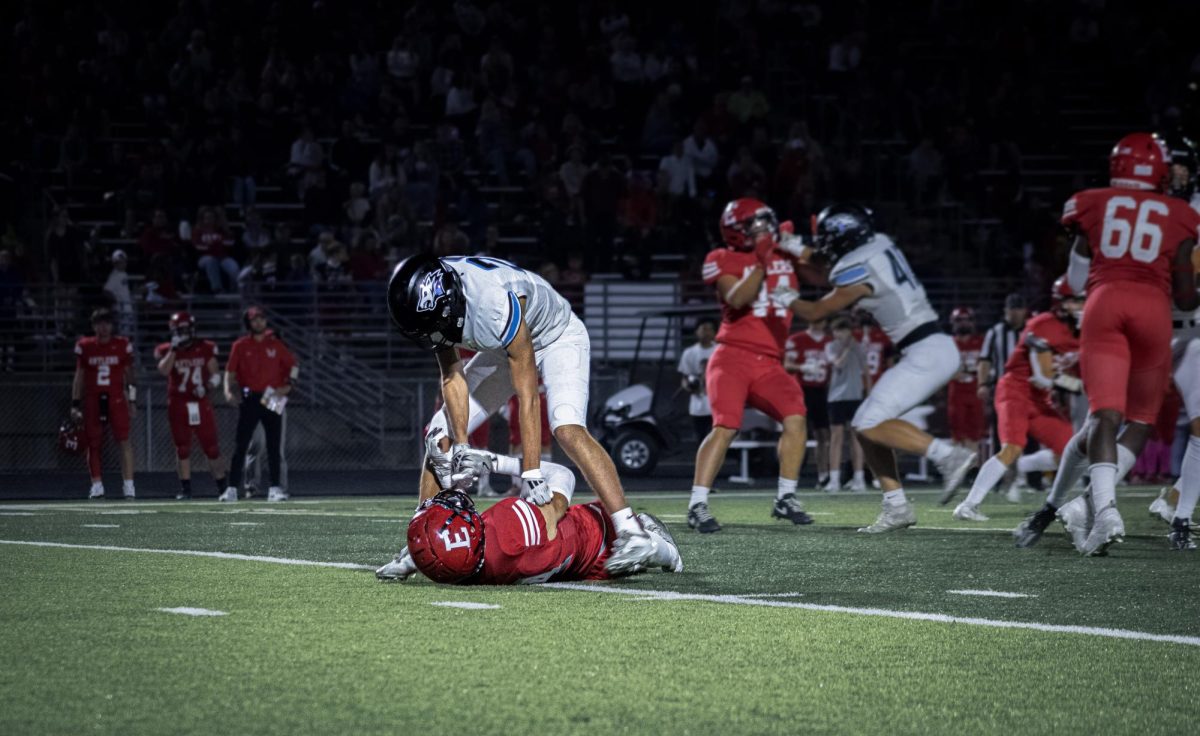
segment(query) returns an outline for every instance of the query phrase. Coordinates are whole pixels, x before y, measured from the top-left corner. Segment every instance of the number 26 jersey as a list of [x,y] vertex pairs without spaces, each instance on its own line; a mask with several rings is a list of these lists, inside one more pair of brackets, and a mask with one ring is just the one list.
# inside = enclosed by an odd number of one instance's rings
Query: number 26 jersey
[[830,280],[834,287],[847,287],[859,284],[868,284],[873,291],[858,302],[858,306],[868,311],[893,343],[898,343],[907,335],[922,324],[939,320],[937,314],[930,305],[923,286],[914,275],[905,257],[888,236],[877,233],[869,242],[842,256],[831,269]]

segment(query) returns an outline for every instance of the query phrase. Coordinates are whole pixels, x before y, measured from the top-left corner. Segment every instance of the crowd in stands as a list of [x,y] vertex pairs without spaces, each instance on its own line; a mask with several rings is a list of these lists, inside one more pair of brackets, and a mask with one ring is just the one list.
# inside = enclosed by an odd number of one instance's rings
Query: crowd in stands
[[[782,218],[800,221],[833,198],[874,199],[881,194],[871,141],[892,141],[903,153],[896,198],[909,213],[951,204],[1005,221],[997,266],[1030,270],[1052,239],[1056,202],[1030,200],[1022,191],[1021,152],[1034,137],[1055,136],[1060,89],[1042,67],[1063,59],[1146,90],[1130,111],[1157,125],[1188,115],[1182,80],[1200,67],[1169,14],[1149,18],[1105,2],[979,4],[940,0],[896,4],[725,0],[704,6],[619,2],[436,1],[90,3],[77,0],[60,4],[14,3],[2,11],[7,35],[4,165],[14,196],[0,258],[0,301],[14,281],[108,284],[118,266],[138,278],[136,298],[169,301],[186,292],[233,294],[248,285],[310,289],[385,278],[391,263],[418,250],[512,256],[505,232],[528,233],[544,272],[574,290],[595,271],[647,275],[652,253],[682,253],[682,268],[692,273],[714,241],[716,215],[727,198],[753,195],[771,202]],[[97,190],[114,233],[72,222],[73,191]],[[939,276],[939,243],[908,245],[918,268]],[[62,183],[61,200],[47,207],[39,192],[52,180]],[[983,187],[979,171],[1006,170],[999,187]],[[46,213],[39,243],[30,212]],[[530,208],[515,206],[510,190],[526,194]],[[284,195],[265,203],[267,186]]]

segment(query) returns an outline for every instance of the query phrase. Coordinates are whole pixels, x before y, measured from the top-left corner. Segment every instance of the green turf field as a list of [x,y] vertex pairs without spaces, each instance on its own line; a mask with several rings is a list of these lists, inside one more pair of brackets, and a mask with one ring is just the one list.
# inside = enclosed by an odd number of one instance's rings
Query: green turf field
[[[380,585],[368,570],[391,557],[413,503],[412,498],[300,500],[286,504],[178,502],[0,504],[0,693],[0,734],[235,734],[872,733],[1177,733],[1193,731],[1200,687],[1200,555],[1166,551],[1165,525],[1147,517],[1150,489],[1121,489],[1128,538],[1106,558],[1081,559],[1056,525],[1034,550],[1015,550],[1008,532],[1029,509],[989,499],[986,525],[958,523],[926,493],[914,494],[921,526],[904,532],[867,538],[852,529],[875,518],[879,495],[805,496],[818,524],[803,529],[768,520],[769,494],[719,494],[711,505],[726,530],[703,538],[686,530],[684,493],[633,496],[634,508],[660,514],[676,533],[687,568],[683,575],[649,574],[589,588],[453,588],[420,581]],[[351,565],[340,567],[138,551],[134,549],[221,552]],[[11,541],[113,546],[130,550],[18,545]],[[226,613],[199,617],[160,611],[180,606]],[[1022,594],[1028,597],[963,595],[961,589]],[[445,608],[444,602],[488,604],[484,609]]]

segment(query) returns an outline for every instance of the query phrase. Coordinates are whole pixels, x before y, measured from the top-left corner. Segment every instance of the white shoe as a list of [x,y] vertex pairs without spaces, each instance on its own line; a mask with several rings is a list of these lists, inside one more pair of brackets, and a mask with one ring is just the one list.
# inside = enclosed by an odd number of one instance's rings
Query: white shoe
[[105,491],[102,483],[93,483],[90,488],[88,496],[89,500],[101,499],[105,496]]
[[818,489],[822,491],[830,494],[834,494],[838,493],[841,489],[840,483],[836,485],[835,485],[831,479]]
[[267,500],[269,502],[280,502],[288,500],[289,496],[282,488],[275,486],[269,488]]
[[863,533],[876,534],[905,528],[915,525],[917,521],[915,511],[910,503],[906,502],[902,505],[895,505],[884,503],[881,512],[875,521],[869,526],[860,528],[856,531]]
[[1056,514],[1076,549],[1082,552],[1084,548],[1084,544],[1091,530],[1093,519],[1093,514],[1090,501],[1090,493],[1084,493],[1059,508]]
[[970,506],[964,501],[955,508],[952,515],[954,519],[965,521],[971,521],[982,522],[989,521],[989,517],[983,514],[979,511],[977,506]]
[[934,463],[943,479],[943,494],[940,503],[945,504],[949,501],[962,483],[970,469],[978,463],[978,453],[957,445],[945,459]]
[[657,562],[659,562],[662,570],[666,572],[679,573],[683,571],[683,563],[676,544],[665,524],[651,514],[643,512],[636,515],[650,535],[657,537],[655,541],[658,546]]
[[375,571],[375,575],[379,580],[387,582],[405,580],[418,570],[406,546],[400,552],[396,554],[392,561],[382,566]]
[[1170,526],[1174,517],[1175,507],[1171,506],[1167,498],[1172,489],[1171,485],[1162,488],[1159,495],[1150,505],[1148,509],[1151,517],[1155,517],[1160,518]]
[[236,502],[238,499],[238,495],[236,487],[230,486],[218,497],[218,502]]
[[643,529],[621,532],[613,543],[611,553],[605,563],[606,570],[614,577],[628,575],[643,571],[649,566],[657,551],[656,539]]
[[860,478],[856,478],[851,481],[850,486],[850,490],[855,493],[866,493],[867,487],[864,479]]
[[873,479],[871,483],[872,487],[876,490],[881,490],[881,482],[877,479]]
[[125,500],[135,500],[136,496],[136,490],[132,487],[127,487],[123,489],[123,496]]
[[1108,547],[1112,544],[1122,542],[1125,531],[1123,521],[1114,502],[1096,513],[1093,525],[1080,551],[1086,556],[1098,556],[1106,554]]

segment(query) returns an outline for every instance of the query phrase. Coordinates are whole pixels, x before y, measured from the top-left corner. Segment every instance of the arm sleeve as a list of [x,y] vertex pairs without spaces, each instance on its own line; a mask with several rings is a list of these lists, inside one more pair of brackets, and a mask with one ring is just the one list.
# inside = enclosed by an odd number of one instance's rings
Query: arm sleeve
[[523,312],[519,299],[515,293],[508,291],[491,290],[485,292],[474,314],[468,313],[467,319],[475,321],[476,327],[473,331],[474,337],[481,349],[497,351],[506,349],[515,337],[520,326]]
[[872,282],[872,271],[866,263],[855,263],[839,267],[835,272],[831,273],[830,278],[831,285],[835,288],[845,287],[863,283],[875,288]]
[[1091,260],[1075,252],[1073,247],[1070,253],[1067,274],[1068,282],[1073,291],[1077,294],[1082,293],[1085,289],[1091,265]]

